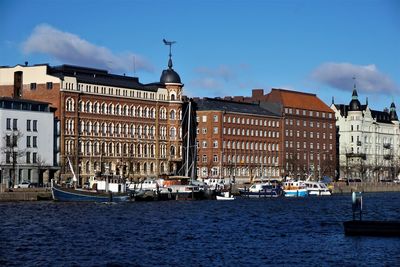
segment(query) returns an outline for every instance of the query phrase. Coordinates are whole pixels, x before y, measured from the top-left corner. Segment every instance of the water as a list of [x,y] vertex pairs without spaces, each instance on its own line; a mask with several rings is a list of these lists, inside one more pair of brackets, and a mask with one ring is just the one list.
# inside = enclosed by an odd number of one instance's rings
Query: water
[[[267,265],[328,266],[400,266],[400,238],[364,237],[346,237],[343,233],[342,222],[351,219],[351,195],[338,195],[329,197],[296,199],[238,199],[234,201],[192,201],[144,202],[113,204],[38,202],[25,203],[0,203],[0,266],[263,266]],[[365,219],[381,219],[400,220],[400,193],[382,193],[378,194],[364,194]]]

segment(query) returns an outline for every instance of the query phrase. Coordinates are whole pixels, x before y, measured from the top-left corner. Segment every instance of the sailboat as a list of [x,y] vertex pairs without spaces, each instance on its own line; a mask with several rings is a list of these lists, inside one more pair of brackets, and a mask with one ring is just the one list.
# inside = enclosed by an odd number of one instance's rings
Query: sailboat
[[99,177],[91,183],[95,184],[96,189],[94,190],[80,188],[76,188],[77,178],[73,169],[72,164],[68,156],[67,159],[73,176],[72,180],[74,187],[63,187],[55,183],[53,179],[51,182],[51,187],[53,199],[56,201],[60,201],[87,202],[125,202],[131,200],[125,188],[125,183],[122,182],[123,179],[119,177],[116,177],[107,173]]

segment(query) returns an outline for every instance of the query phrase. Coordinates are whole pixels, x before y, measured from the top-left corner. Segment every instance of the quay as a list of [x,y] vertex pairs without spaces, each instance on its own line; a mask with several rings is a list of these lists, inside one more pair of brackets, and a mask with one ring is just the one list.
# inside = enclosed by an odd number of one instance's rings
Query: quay
[[5,189],[0,187],[0,202],[26,201],[52,200],[52,196],[50,188],[19,188]]
[[357,192],[400,192],[400,184],[391,182],[379,182],[373,183],[367,182],[369,183],[363,182],[355,182],[347,184],[343,182],[334,182],[333,185],[332,193],[335,194],[339,194]]

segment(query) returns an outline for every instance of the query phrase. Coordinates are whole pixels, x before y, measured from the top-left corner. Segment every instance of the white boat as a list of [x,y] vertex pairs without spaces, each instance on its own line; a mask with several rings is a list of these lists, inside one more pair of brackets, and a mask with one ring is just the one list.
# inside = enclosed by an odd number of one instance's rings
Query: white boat
[[227,192],[221,192],[221,195],[217,195],[216,198],[218,200],[234,200],[235,198],[235,197],[231,195],[229,191],[225,191]]
[[289,180],[284,183],[284,193],[285,197],[305,197],[309,195],[308,192],[308,191],[304,183],[304,181],[297,181]]
[[331,194],[330,190],[329,189],[325,184],[321,182],[311,181],[305,181],[304,183],[308,192],[309,195],[320,196],[330,196]]
[[240,195],[246,197],[254,198],[267,197],[277,197],[281,196],[282,192],[282,189],[278,182],[264,182],[262,183],[254,183],[247,189],[243,189],[239,190]]

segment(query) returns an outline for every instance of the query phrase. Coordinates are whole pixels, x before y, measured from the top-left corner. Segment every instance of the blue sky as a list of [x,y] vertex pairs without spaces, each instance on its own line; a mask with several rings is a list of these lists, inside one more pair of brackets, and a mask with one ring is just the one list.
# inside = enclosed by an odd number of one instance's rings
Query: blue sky
[[48,63],[52,65],[71,64],[103,68],[117,74],[137,75],[142,83],[156,82],[167,65],[169,48],[162,43],[163,38],[177,42],[172,48],[174,68],[180,75],[187,95],[205,97],[250,95],[253,88],[262,88],[268,93],[272,87],[315,93],[329,106],[333,95],[336,103],[350,103],[355,75],[360,102],[364,104],[367,96],[372,108],[380,110],[389,106],[393,99],[400,111],[400,1],[393,0],[303,1],[288,0],[274,1],[221,1],[192,1],[98,0],[93,1],[71,0],[42,0],[30,1],[0,0],[0,65],[13,66],[27,61],[31,64]]

